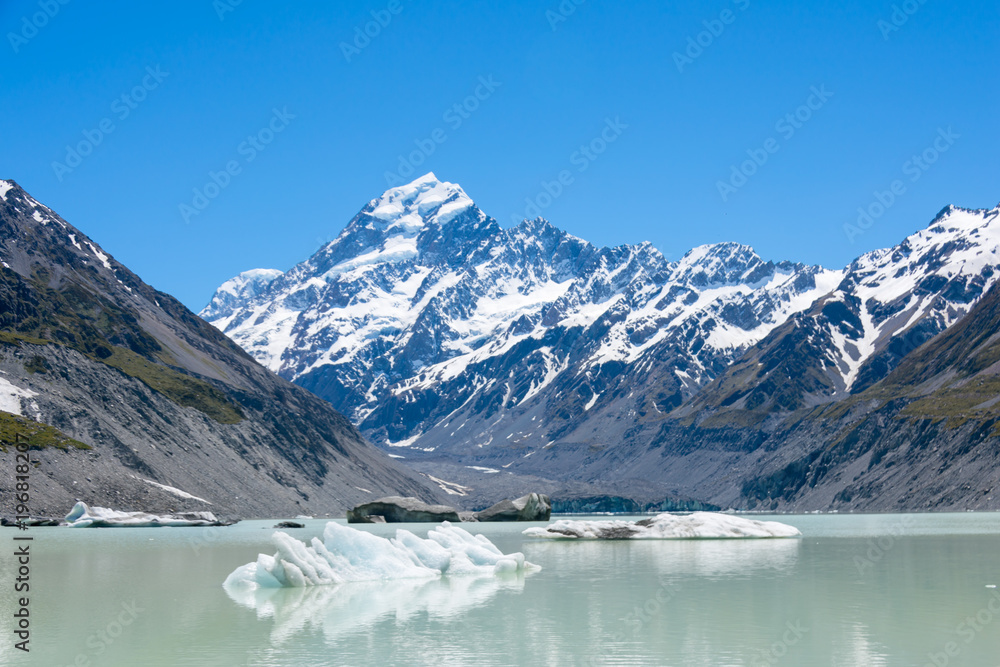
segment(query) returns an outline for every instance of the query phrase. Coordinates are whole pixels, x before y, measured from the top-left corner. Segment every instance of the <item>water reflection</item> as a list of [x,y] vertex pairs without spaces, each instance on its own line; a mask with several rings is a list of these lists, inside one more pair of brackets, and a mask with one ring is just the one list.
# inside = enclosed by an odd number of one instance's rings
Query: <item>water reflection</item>
[[338,640],[352,634],[369,632],[376,624],[387,621],[402,625],[419,616],[435,622],[452,623],[472,609],[487,604],[501,591],[521,592],[524,587],[524,574],[509,574],[486,577],[466,576],[372,582],[357,582],[338,585],[292,588],[226,589],[226,593],[237,603],[256,612],[258,619],[274,619],[270,639],[273,645],[280,645],[302,631],[321,629],[328,641]]
[[544,570],[549,567],[581,569],[603,568],[617,571],[656,572],[663,577],[726,577],[766,570],[788,571],[795,565],[801,546],[801,539],[744,539],[740,540],[655,540],[581,541],[563,540],[527,541],[522,548],[527,559],[542,566]]

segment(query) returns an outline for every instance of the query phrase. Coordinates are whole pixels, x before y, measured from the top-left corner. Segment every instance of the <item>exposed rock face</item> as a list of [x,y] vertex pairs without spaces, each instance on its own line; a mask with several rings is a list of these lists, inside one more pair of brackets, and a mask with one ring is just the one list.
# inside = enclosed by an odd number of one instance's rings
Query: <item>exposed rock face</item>
[[454,508],[442,505],[431,505],[423,502],[416,498],[395,496],[382,498],[378,500],[361,504],[347,511],[347,523],[395,523],[440,522],[444,521],[457,522],[461,521],[459,514]]
[[531,493],[515,500],[506,499],[485,510],[476,513],[476,520],[483,522],[516,521],[548,521],[551,515],[551,502],[548,496],[535,493]]
[[[32,449],[31,514],[54,517],[79,500],[99,505],[161,513],[176,510],[211,510],[221,516],[289,516],[342,511],[370,495],[406,494],[436,501],[438,490],[364,441],[359,432],[326,402],[269,372],[222,334],[171,297],[150,287],[85,235],[11,181],[0,181],[0,411],[0,427],[29,432]],[[0,467],[0,512],[14,514],[14,466]],[[266,276],[250,287],[263,290]]]

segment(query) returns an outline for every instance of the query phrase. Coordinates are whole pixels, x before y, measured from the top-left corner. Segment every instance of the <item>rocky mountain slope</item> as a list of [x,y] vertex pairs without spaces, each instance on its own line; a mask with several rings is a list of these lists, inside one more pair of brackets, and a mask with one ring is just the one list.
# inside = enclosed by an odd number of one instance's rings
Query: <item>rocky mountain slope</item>
[[[17,432],[28,436],[35,448],[30,482],[33,514],[63,514],[78,500],[119,509],[199,509],[224,515],[253,516],[339,513],[355,503],[388,494],[414,495],[434,501],[440,490],[366,443],[350,422],[323,401],[267,371],[241,349],[170,296],[151,288],[82,233],[11,181],[0,181],[0,429],[7,457],[14,461],[9,445]],[[13,462],[0,471],[0,513],[13,513]]]
[[[716,414],[699,419],[670,419],[649,427],[631,443],[607,454],[602,460],[584,461],[573,473],[578,479],[656,480],[725,506],[788,510],[832,509],[873,511],[999,509],[1000,500],[1000,285],[995,284],[959,322],[907,355],[888,376],[861,391],[830,403],[772,415],[768,418],[747,423],[744,413],[729,421]],[[554,456],[549,465],[565,465]],[[721,388],[723,381],[708,388],[709,392]]]
[[[589,458],[568,447],[555,447],[533,463],[533,474],[545,475],[554,470],[572,470],[572,478],[622,483],[659,482],[672,489],[723,506],[793,509],[994,509],[1000,507],[1000,497],[993,491],[1000,483],[1000,431],[997,427],[999,386],[996,381],[1000,249],[1000,209],[973,211],[948,207],[929,226],[892,250],[869,253],[852,264],[838,288],[770,333],[695,397],[661,419],[636,420],[622,442]],[[594,440],[614,435],[606,414],[592,429],[571,434],[573,438]]]
[[[839,272],[785,262],[764,262],[748,247],[730,243],[696,248],[674,263],[648,245],[597,248],[538,219],[505,230],[478,209],[460,187],[428,175],[370,201],[335,240],[287,273],[254,270],[225,283],[202,314],[270,368],[332,402],[378,444],[415,468],[470,489],[494,488],[509,476],[545,483],[572,482],[631,498],[677,495],[720,504],[833,503],[833,496],[771,496],[752,485],[831,437],[798,425],[881,385],[903,360],[961,320],[994,284],[1000,264],[1000,210],[944,209],[929,226],[893,248],[867,253]],[[762,446],[778,453],[763,457]]]

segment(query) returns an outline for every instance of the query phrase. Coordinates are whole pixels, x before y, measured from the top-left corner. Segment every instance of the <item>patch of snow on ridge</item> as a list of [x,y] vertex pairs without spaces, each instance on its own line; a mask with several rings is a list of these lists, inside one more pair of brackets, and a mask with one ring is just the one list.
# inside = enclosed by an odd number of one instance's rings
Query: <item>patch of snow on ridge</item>
[[446,521],[429,531],[426,540],[409,531],[398,529],[394,538],[385,538],[332,522],[327,523],[321,540],[314,537],[308,545],[282,532],[274,532],[273,539],[278,552],[273,556],[260,554],[256,562],[240,566],[228,576],[223,585],[228,589],[303,587],[370,581],[435,578],[445,575],[485,575],[537,571],[541,568],[526,561],[521,553],[504,554],[483,535],[474,536]]
[[7,199],[6,194],[14,187],[12,183],[4,180],[0,180],[0,196],[5,202]]
[[475,470],[485,474],[499,473],[500,471],[497,469],[480,466],[466,466],[467,468]]
[[143,478],[137,478],[149,484],[159,488],[181,498],[196,500],[208,504],[212,504],[211,502],[183,491],[174,487],[162,484]]
[[21,406],[21,398],[30,399],[39,394],[29,389],[17,387],[4,378],[0,376],[0,410],[17,415],[22,415]]
[[408,447],[415,443],[419,436],[415,436],[396,442],[386,441],[385,445],[392,447]]
[[93,244],[88,242],[87,244],[96,256],[108,270],[113,269],[108,261],[108,256],[103,253]]
[[705,512],[695,512],[689,515],[674,515],[666,513],[635,522],[619,520],[596,521],[578,520],[559,520],[545,527],[533,527],[522,532],[525,536],[561,539],[718,539],[745,538],[783,538],[801,536],[801,531],[781,522],[753,520],[724,514]]
[[456,483],[450,482],[425,474],[428,478],[437,484],[444,491],[450,495],[464,496],[473,489]]

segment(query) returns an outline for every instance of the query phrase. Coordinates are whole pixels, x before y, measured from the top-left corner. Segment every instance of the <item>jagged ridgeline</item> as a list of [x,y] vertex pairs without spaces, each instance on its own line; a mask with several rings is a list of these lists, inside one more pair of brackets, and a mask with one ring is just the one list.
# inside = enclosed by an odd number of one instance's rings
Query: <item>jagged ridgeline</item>
[[36,511],[65,512],[77,498],[123,509],[169,509],[173,505],[206,506],[239,514],[318,513],[337,512],[376,493],[402,493],[434,499],[435,495],[418,478],[366,444],[350,423],[323,401],[267,372],[240,348],[169,295],[153,289],[54,212],[32,198],[13,181],[0,181],[0,381],[4,396],[0,409],[0,424],[5,443],[18,431],[28,438],[40,461],[33,484]]

